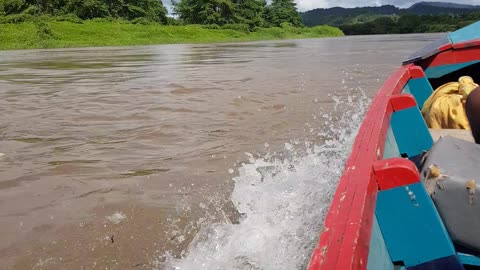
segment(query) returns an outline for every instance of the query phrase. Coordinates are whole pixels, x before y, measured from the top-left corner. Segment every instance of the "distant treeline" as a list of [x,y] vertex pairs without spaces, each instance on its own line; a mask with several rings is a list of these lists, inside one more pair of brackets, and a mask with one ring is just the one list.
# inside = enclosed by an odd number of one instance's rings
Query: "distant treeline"
[[0,0],[0,23],[19,23],[27,21],[37,20],[43,16],[55,16],[62,20],[75,21],[101,18],[108,20],[118,19],[131,21],[135,23],[144,23],[153,22],[172,25],[187,24],[194,24],[207,25],[212,28],[227,26],[251,30],[257,27],[265,27],[280,26],[285,23],[292,26],[299,27],[304,26],[296,7],[294,0],[274,0],[269,4],[264,0],[180,0],[174,2],[175,17],[167,17],[168,13],[161,0]]
[[9,16],[12,23],[29,20],[34,16],[46,15],[57,16],[73,15],[81,19],[105,18],[109,17],[114,18],[121,18],[127,20],[132,20],[142,18],[155,22],[167,24],[167,11],[160,0],[0,0],[0,15]]
[[347,35],[389,34],[416,33],[422,33],[445,32],[454,31],[458,29],[480,20],[480,12],[472,13],[456,15],[451,14],[439,15],[413,15],[409,14],[384,16],[378,15],[375,18],[365,22],[359,22],[339,25],[339,28]]
[[480,12],[480,6],[453,4],[455,3],[433,2],[419,2],[408,8],[401,8],[391,5],[385,5],[374,7],[366,7],[346,8],[338,7],[323,9],[314,9],[300,14],[305,25],[309,26],[324,25],[338,26],[348,24],[353,24],[367,22],[379,17],[380,16],[391,16],[395,15],[399,16],[406,15],[462,15],[464,14]]

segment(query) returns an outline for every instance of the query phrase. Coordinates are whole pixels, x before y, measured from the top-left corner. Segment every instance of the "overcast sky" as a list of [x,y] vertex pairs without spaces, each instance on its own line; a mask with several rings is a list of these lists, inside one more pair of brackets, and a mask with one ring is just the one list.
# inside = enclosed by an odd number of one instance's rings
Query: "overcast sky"
[[[299,11],[305,11],[317,8],[329,8],[338,6],[345,7],[375,6],[390,4],[403,8],[408,7],[417,2],[421,2],[421,0],[294,0],[297,4]],[[462,4],[480,5],[480,0],[432,0],[430,1],[443,2],[450,2]],[[162,0],[167,7],[171,7],[170,0]]]

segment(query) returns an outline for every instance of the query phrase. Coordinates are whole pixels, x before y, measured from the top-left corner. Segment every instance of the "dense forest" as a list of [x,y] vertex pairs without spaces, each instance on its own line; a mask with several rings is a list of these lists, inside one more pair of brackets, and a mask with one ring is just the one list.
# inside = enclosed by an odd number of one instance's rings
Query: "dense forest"
[[375,7],[344,8],[316,9],[300,14],[306,26],[325,25],[329,25],[338,27],[347,35],[389,34],[417,33],[440,32],[454,31],[460,28],[480,20],[480,6],[466,5],[438,2],[421,2],[415,4],[408,8],[403,9],[390,5]]
[[375,7],[367,7],[347,8],[337,7],[324,9],[320,8],[301,13],[302,21],[308,26],[325,25],[338,26],[348,24],[364,23],[386,15],[396,15],[398,16],[405,15],[464,15],[470,13],[480,12],[480,6],[466,5],[438,2],[419,2],[408,8],[403,9],[390,5],[386,5]]
[[109,19],[119,19],[142,23],[149,22],[155,22],[163,24],[196,24],[207,25],[213,27],[236,24],[238,28],[245,27],[251,30],[256,27],[262,27],[279,26],[283,23],[298,27],[303,25],[294,0],[273,0],[268,6],[266,0],[182,0],[174,2],[174,8],[176,18],[168,17],[168,13],[161,0],[0,0],[0,15],[6,23],[15,23],[32,20],[41,16],[53,16],[74,21],[100,18]]
[[451,15],[447,14],[441,15],[416,15],[406,14],[390,16],[381,16],[369,21],[365,22],[339,25],[339,28],[347,35],[389,34],[418,33],[424,33],[447,32],[454,31],[468,25],[480,20],[480,12],[457,15]]
[[58,48],[81,47],[149,45],[160,44],[234,42],[264,40],[318,38],[324,37],[343,36],[340,28],[329,26],[304,27],[294,0],[175,0],[169,15],[161,0],[0,0],[0,50],[11,49]]

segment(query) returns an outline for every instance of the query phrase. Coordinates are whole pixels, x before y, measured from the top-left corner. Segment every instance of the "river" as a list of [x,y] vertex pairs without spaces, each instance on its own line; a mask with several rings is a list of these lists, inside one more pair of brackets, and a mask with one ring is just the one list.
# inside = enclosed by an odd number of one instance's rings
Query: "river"
[[11,51],[0,51],[0,269],[266,269],[304,269],[318,238],[322,221],[356,132],[371,99],[388,75],[413,51],[438,38],[437,34],[350,37],[226,44],[179,45]]

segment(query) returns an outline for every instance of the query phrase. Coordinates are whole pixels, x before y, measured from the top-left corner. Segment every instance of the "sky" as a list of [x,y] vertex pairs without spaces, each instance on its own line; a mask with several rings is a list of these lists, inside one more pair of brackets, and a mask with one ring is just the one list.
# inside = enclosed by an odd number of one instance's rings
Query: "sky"
[[[399,7],[404,8],[409,7],[414,4],[423,0],[295,0],[298,10],[303,12],[317,8],[329,8],[338,6],[352,8],[350,7],[373,6],[378,6],[390,4]],[[445,2],[449,2],[461,4],[480,5],[480,0],[424,0],[426,1]],[[169,10],[171,6],[170,0],[162,0]]]

